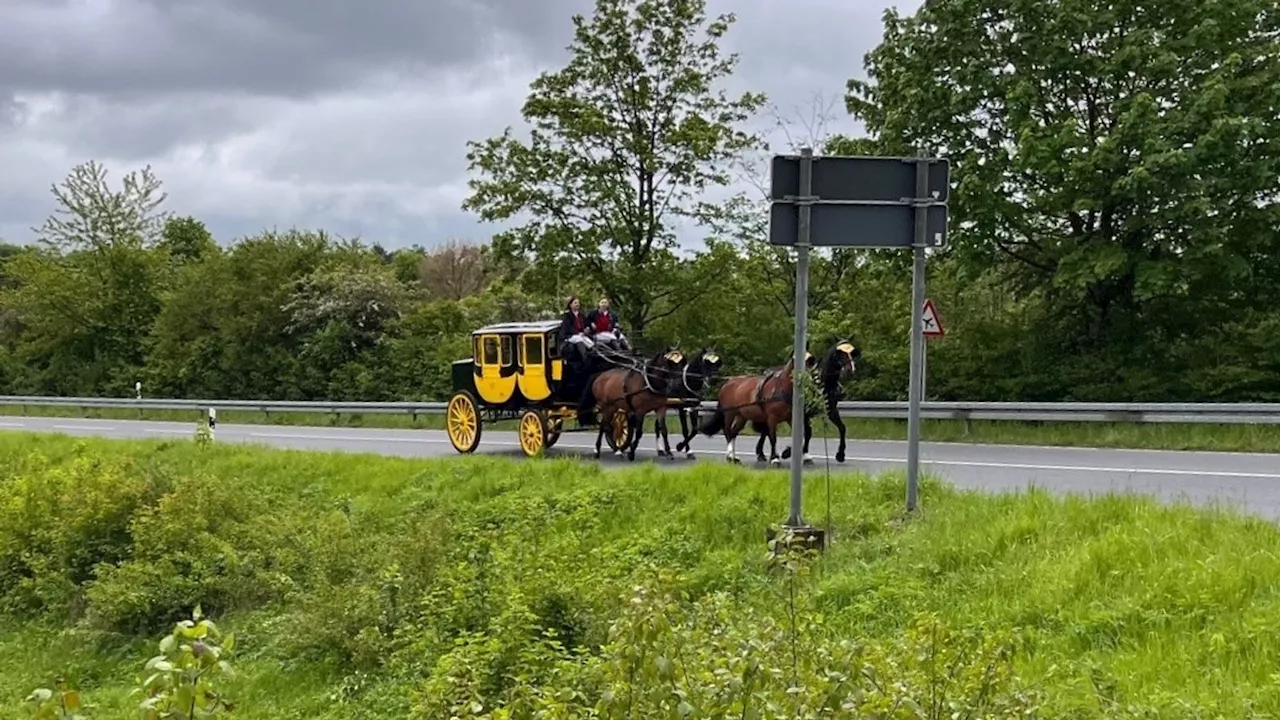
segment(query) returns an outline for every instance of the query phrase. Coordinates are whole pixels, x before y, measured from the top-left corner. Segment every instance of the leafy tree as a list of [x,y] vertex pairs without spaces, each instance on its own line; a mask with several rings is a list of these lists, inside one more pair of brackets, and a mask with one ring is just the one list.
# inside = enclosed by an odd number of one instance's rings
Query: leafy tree
[[725,14],[707,22],[704,0],[597,0],[591,19],[575,14],[569,64],[534,81],[522,112],[531,129],[528,140],[518,139],[509,127],[501,136],[467,145],[470,168],[480,175],[469,183],[474,193],[463,204],[487,221],[525,220],[522,224],[498,234],[492,245],[497,257],[509,260],[531,259],[534,265],[527,279],[540,281],[547,290],[555,277],[576,285],[589,282],[610,296],[632,332],[643,333],[646,325],[692,299],[707,283],[689,275],[677,258],[677,222],[699,220],[706,210],[700,199],[709,189],[731,182],[722,164],[757,144],[755,136],[736,128],[762,105],[764,97],[751,92],[732,97],[715,86],[733,72],[738,58],[721,54],[719,42],[735,19]]
[[58,251],[99,250],[124,246],[139,247],[156,241],[160,236],[167,214],[158,210],[168,196],[162,189],[162,184],[149,167],[125,174],[120,191],[113,191],[108,182],[108,172],[102,164],[92,160],[74,167],[61,185],[52,185],[51,190],[56,202],[55,212],[36,230],[38,242]]
[[494,278],[496,269],[485,253],[483,247],[450,240],[422,256],[418,268],[417,279],[429,299],[440,300],[459,300],[481,293]]
[[9,287],[3,303],[12,310],[23,329],[22,343],[16,354],[37,386],[61,394],[129,392],[141,372],[145,339],[162,304],[158,293],[162,270],[156,255],[149,249],[158,240],[165,215],[159,208],[165,197],[158,179],[147,168],[125,175],[120,190],[110,188],[105,168],[94,161],[74,167],[62,184],[51,187],[56,203],[55,211],[37,231],[36,251],[16,254],[5,264]]
[[[1263,277],[1275,277],[1277,197],[1280,192],[1280,130],[1273,90],[1280,81],[1280,56],[1274,50],[1280,17],[1266,0],[1153,5],[1135,0],[1037,3],[1020,0],[945,0],[926,4],[911,18],[886,11],[884,41],[866,57],[867,80],[849,80],[847,106],[887,151],[908,152],[918,145],[951,156],[956,193],[952,205],[955,245],[972,264],[1000,263],[1016,288],[1044,293],[1065,337],[1083,339],[1063,354],[1110,346],[1136,348],[1140,337],[1155,341],[1145,359],[1153,363],[1170,356],[1170,343],[1216,324],[1224,310],[1251,302],[1249,287]],[[1130,366],[1147,364],[1132,356]]]
[[179,265],[199,260],[218,250],[218,246],[204,223],[193,217],[168,217],[164,224],[158,246],[163,251],[168,254],[172,262]]

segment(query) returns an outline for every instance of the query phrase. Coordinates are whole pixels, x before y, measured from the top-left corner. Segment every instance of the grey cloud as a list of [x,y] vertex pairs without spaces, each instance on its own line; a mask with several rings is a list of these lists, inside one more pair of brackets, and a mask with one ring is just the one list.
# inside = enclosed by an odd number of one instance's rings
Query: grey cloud
[[[8,187],[17,187],[16,177],[61,179],[74,163],[93,158],[113,160],[125,169],[157,161],[175,204],[185,202],[224,240],[272,226],[312,225],[394,246],[459,237],[483,239],[492,231],[451,203],[417,201],[435,188],[463,183],[465,143],[521,124],[517,110],[528,88],[479,67],[503,56],[528,72],[561,65],[572,33],[571,13],[590,13],[594,0],[113,0],[0,0],[0,157],[22,147],[32,166],[10,171]],[[801,0],[786,5],[767,0],[710,0],[709,14],[734,11],[739,17],[725,44],[742,55],[734,88],[766,91],[784,115],[805,111],[815,91],[832,101],[841,122],[848,122],[839,101],[846,78],[861,74],[861,57],[879,37],[882,3],[859,0]],[[46,180],[36,179],[29,197],[0,199],[0,233],[25,235],[49,211]],[[60,111],[29,123],[17,97],[53,91],[62,93]],[[901,9],[909,13],[920,0],[906,0]],[[175,156],[176,147],[196,148]],[[352,195],[368,198],[352,205]]]
[[502,4],[499,0],[433,0],[429,2],[280,0],[120,0],[103,14],[87,4],[16,2],[0,7],[0,68],[4,68],[5,80],[24,90],[50,90],[127,97],[156,93],[199,90],[232,90],[280,96],[306,97],[326,89],[352,84],[374,71],[395,67],[423,72],[463,67],[494,54],[524,54],[546,48],[536,40],[558,27],[562,33],[567,19],[552,2]]

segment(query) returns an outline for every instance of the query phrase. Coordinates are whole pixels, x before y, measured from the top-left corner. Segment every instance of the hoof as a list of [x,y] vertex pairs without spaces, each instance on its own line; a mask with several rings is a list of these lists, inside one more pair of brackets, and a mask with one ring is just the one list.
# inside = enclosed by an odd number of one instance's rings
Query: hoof
[[813,465],[815,461],[811,457],[805,456],[802,461],[804,465]]
[[791,448],[787,448],[783,450],[782,455],[781,454],[782,459],[789,459],[791,456]]
[[686,460],[687,459],[691,460],[695,459],[695,454],[690,451],[689,451],[685,453]]
[[846,458],[845,454],[842,450],[835,455],[836,462],[840,463],[844,463]]
[[770,459],[769,463],[772,465],[776,466],[781,464],[781,459],[777,457],[773,457],[775,458]]
[[725,460],[730,464],[738,465],[742,463],[738,458],[734,457],[729,457]]
[[756,457],[756,461],[759,463],[763,463],[767,462],[767,461],[766,457],[762,454],[758,454]]

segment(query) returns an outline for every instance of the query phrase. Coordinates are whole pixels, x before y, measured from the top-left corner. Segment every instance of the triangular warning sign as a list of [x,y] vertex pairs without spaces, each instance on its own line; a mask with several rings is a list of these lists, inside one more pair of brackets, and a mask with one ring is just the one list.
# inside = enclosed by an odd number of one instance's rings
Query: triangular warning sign
[[931,299],[926,299],[923,309],[922,316],[922,324],[923,330],[922,334],[926,337],[944,337],[945,331],[938,316],[936,309]]

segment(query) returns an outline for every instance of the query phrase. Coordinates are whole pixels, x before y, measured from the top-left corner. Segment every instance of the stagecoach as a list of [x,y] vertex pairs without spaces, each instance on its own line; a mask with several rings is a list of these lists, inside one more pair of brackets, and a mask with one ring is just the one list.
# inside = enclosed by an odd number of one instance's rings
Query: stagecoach
[[[577,427],[577,410],[582,384],[566,377],[567,369],[558,347],[559,319],[531,322],[493,324],[474,330],[471,335],[472,357],[452,363],[452,394],[446,408],[446,430],[451,443],[459,453],[470,454],[479,446],[483,424],[518,418],[517,432],[521,451],[532,457],[555,445],[562,433],[586,429]],[[620,410],[610,421],[606,441],[613,451],[625,445],[630,433],[629,417]],[[566,430],[565,423],[571,419],[576,426]]]

